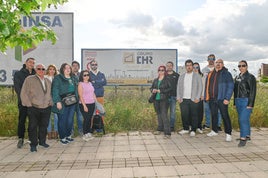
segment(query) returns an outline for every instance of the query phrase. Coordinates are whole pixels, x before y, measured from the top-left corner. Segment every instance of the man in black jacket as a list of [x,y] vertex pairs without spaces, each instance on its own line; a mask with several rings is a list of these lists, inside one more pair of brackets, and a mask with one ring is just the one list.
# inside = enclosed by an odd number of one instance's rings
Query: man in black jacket
[[169,99],[170,109],[170,127],[171,131],[174,131],[176,118],[176,106],[177,98],[176,100],[177,85],[179,77],[179,74],[174,71],[174,65],[172,61],[169,61],[166,63],[167,77],[170,81],[172,88],[171,95]]
[[19,71],[15,72],[14,77],[14,88],[18,98],[18,107],[19,111],[18,124],[18,136],[19,140],[17,146],[18,148],[22,148],[24,142],[25,126],[26,119],[27,115],[27,107],[23,106],[21,101],[20,92],[21,94],[21,89],[25,79],[30,75],[34,75],[35,73],[34,67],[35,63],[35,59],[33,58],[28,58],[23,65],[23,66]]

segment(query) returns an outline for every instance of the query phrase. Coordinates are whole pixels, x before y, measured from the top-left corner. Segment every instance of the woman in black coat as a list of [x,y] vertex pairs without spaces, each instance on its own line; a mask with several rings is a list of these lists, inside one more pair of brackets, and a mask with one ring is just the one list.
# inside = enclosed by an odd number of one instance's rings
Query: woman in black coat
[[160,132],[164,131],[164,138],[170,138],[171,134],[170,126],[170,122],[168,116],[169,98],[172,87],[170,82],[166,76],[166,67],[164,66],[159,66],[158,69],[158,77],[154,79],[154,80],[150,89],[152,93],[155,97],[154,98],[153,104],[154,102],[154,108],[157,114],[158,122],[158,126],[157,131]]

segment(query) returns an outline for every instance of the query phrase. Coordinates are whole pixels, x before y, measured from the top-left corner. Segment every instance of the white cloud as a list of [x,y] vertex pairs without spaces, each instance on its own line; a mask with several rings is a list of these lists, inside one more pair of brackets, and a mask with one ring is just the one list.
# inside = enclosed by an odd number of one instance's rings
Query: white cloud
[[179,20],[174,17],[170,17],[163,19],[161,29],[162,33],[167,36],[172,37],[176,37],[180,35],[183,35],[185,32],[184,28],[182,24]]
[[[74,12],[75,20],[74,26],[75,36],[75,56],[81,56],[80,48],[118,48],[177,48],[179,53],[179,60],[183,61],[188,58],[201,62],[205,61],[208,54],[213,53],[217,56],[236,65],[237,61],[242,59],[250,61],[266,61],[268,52],[268,37],[266,34],[268,30],[268,23],[265,21],[268,16],[268,2],[265,0],[207,0],[202,4],[198,1],[199,7],[185,8],[187,4],[191,5],[197,3],[195,0],[191,0],[186,4],[179,0],[137,0],[133,1],[119,0],[114,0],[110,1],[104,0],[70,0],[67,4],[60,8],[65,11],[69,11]],[[183,16],[179,13],[183,11]],[[183,10],[187,9],[187,13]]]

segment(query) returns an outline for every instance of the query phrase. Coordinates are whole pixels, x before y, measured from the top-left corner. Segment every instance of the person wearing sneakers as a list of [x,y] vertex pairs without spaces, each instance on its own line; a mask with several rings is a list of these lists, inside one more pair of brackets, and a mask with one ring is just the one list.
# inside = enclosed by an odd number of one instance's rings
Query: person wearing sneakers
[[209,136],[214,136],[218,135],[218,111],[219,109],[222,116],[224,125],[224,130],[226,134],[226,141],[231,141],[232,139],[231,135],[232,129],[231,121],[230,118],[228,110],[228,105],[232,96],[234,85],[233,79],[231,74],[228,70],[228,69],[224,67],[224,64],[222,59],[217,59],[215,63],[215,69],[208,74],[206,81],[205,96],[204,96],[206,101],[209,102],[209,106],[211,111],[212,119],[212,128],[211,132],[206,135]]
[[71,65],[67,64],[68,63],[63,63],[60,68],[60,74],[56,75],[53,80],[52,83],[52,95],[54,106],[53,104],[52,110],[55,114],[56,112],[58,116],[58,131],[60,139],[60,142],[64,145],[65,145],[75,140],[71,137],[72,133],[73,123],[74,122],[73,118],[76,105],[76,103],[68,104],[69,103],[64,103],[64,98],[71,95],[74,96],[72,101],[78,101],[78,93],[77,89],[78,81],[77,79],[72,72],[72,70]]
[[191,125],[190,137],[191,136],[195,136],[195,133],[197,129],[198,123],[198,108],[203,88],[201,76],[193,71],[193,60],[189,59],[185,61],[185,63],[186,73],[182,74],[179,78],[177,86],[177,100],[180,104],[181,115],[183,127],[183,130],[182,130],[178,133],[182,135],[188,133],[189,133],[189,126]]
[[78,91],[79,99],[79,107],[82,115],[84,119],[83,122],[83,140],[88,141],[93,138],[92,136],[91,121],[95,107],[96,96],[94,92],[94,88],[91,82],[90,77],[89,71],[85,70],[82,70],[79,77]]
[[[215,56],[214,54],[209,54],[207,58],[208,65],[202,69],[203,77],[205,81],[206,79],[209,73],[213,70],[214,70],[216,57]],[[211,114],[208,102],[205,101],[203,102],[204,106],[205,122],[203,126],[203,129],[210,129],[211,123]],[[218,131],[222,131],[221,126],[222,119],[221,116],[220,111],[218,111]]]
[[248,72],[248,65],[246,61],[245,60],[241,60],[238,65],[238,66],[240,73],[235,79],[234,90],[234,105],[236,108],[238,115],[239,124],[240,130],[240,137],[238,147],[242,147],[245,146],[247,141],[250,140],[250,116],[252,112],[254,105],[256,94],[256,79],[253,75]]

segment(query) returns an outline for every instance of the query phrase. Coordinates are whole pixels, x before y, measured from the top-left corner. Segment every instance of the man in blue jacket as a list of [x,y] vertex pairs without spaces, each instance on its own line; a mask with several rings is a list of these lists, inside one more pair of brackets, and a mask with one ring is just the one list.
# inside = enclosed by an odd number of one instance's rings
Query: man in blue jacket
[[222,117],[224,125],[224,129],[226,134],[226,141],[229,141],[228,142],[232,140],[231,134],[232,130],[232,127],[230,117],[228,111],[228,105],[230,102],[231,97],[233,92],[234,84],[232,76],[228,69],[224,67],[224,64],[222,59],[218,59],[215,63],[215,69],[209,73],[207,78],[206,81],[205,96],[205,100],[209,102],[209,106],[211,111],[212,119],[212,131],[206,135],[209,136],[214,136],[218,135],[218,111],[219,109],[222,116]]
[[104,87],[107,83],[104,73],[100,72],[98,69],[98,64],[96,60],[92,60],[90,63],[90,69],[91,67],[90,74],[90,78],[92,83],[95,90],[95,94],[97,98],[97,101],[103,105],[104,105]]

